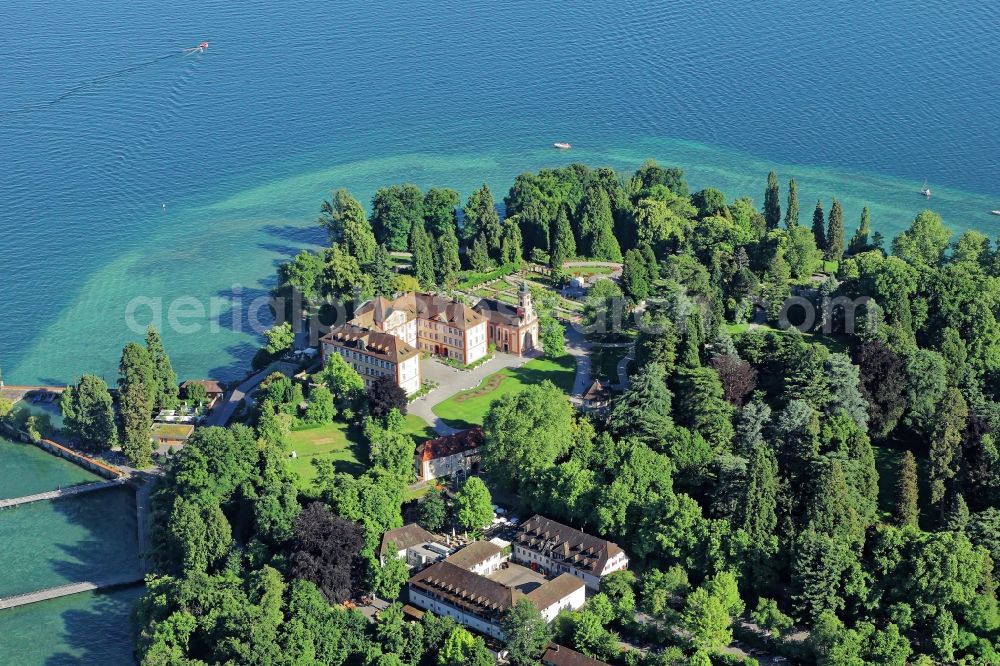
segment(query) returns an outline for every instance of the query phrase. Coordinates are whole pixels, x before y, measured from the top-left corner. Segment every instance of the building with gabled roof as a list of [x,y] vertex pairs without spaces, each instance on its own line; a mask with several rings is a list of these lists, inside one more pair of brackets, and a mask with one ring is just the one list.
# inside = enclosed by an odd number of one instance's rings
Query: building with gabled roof
[[454,563],[451,557],[447,560],[431,565],[410,579],[408,585],[408,599],[411,606],[440,615],[451,617],[464,626],[494,638],[504,640],[500,622],[505,612],[522,598],[526,598],[534,604],[549,623],[564,609],[575,610],[582,607],[586,600],[586,588],[583,582],[566,574],[544,583],[527,593]]
[[580,579],[592,590],[599,590],[601,579],[612,572],[628,568],[628,558],[617,544],[591,535],[571,527],[536,514],[522,523],[518,529],[512,549],[512,560],[551,575],[568,573]]
[[425,481],[457,474],[467,475],[477,468],[481,458],[480,453],[483,440],[482,430],[479,426],[456,433],[428,440],[418,445],[415,450],[415,468],[418,478]]
[[[367,387],[381,376],[396,376],[397,384],[410,395],[420,389],[419,356],[421,352],[445,357],[466,365],[483,358],[487,354],[486,321],[481,314],[462,303],[435,295],[410,292],[393,299],[379,296],[359,307],[349,322],[334,329],[321,339],[324,364],[331,353],[339,353],[363,376]],[[369,348],[374,349],[376,354],[367,354]]]
[[549,643],[541,659],[542,666],[608,666],[607,663],[587,656],[564,646],[554,643]]
[[528,352],[540,348],[539,333],[539,320],[533,306],[531,293],[526,282],[522,282],[518,295],[518,304],[514,305],[495,299],[481,298],[474,307],[475,311],[483,316],[487,322],[487,338],[489,343],[494,345],[500,351],[521,356]]
[[506,559],[500,546],[489,541],[474,541],[448,557],[445,561],[484,576],[498,570]]

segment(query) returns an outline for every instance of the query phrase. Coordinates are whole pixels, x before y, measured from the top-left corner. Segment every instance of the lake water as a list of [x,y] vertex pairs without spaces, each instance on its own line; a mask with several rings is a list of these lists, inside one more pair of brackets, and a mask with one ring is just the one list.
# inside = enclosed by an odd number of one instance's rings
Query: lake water
[[[817,198],[842,200],[850,232],[867,203],[875,228],[892,237],[927,204],[916,192],[926,179],[935,192],[930,204],[955,229],[978,228],[996,236],[989,209],[1000,208],[1000,56],[992,39],[1000,8],[994,0],[931,5],[916,0],[801,2],[536,2],[350,0],[224,3],[215,1],[65,3],[57,10],[40,0],[5,3],[0,32],[5,54],[0,74],[0,361],[7,383],[65,383],[89,371],[113,381],[121,346],[139,335],[126,327],[125,306],[139,297],[196,311],[215,297],[242,301],[212,332],[207,313],[185,319],[202,330],[189,334],[164,325],[164,338],[181,379],[205,376],[227,379],[240,375],[260,342],[248,329],[243,307],[271,286],[276,265],[298,248],[322,240],[313,223],[322,197],[344,185],[366,203],[378,185],[399,182],[456,187],[463,195],[487,181],[500,199],[517,172],[578,161],[632,170],[648,157],[684,167],[694,189],[710,185],[761,201],[767,170],[798,179],[804,218]],[[53,655],[75,653],[80,629],[107,601],[95,596],[61,601],[0,618],[0,637],[14,616],[48,617],[19,625],[40,627],[37,639],[17,638]],[[46,560],[80,560],[72,551],[98,534],[128,533],[127,524],[75,526],[64,512],[40,509],[39,522],[53,525],[51,543],[33,545]],[[81,88],[56,103],[48,103],[87,81],[143,63],[150,65]],[[54,643],[47,628],[75,617],[74,632]],[[212,44],[204,54],[179,54],[204,39]],[[551,150],[553,140],[574,143],[566,154]],[[137,324],[148,320],[149,310],[138,309]],[[58,577],[46,564],[40,578]]]
[[74,464],[46,452],[33,445],[15,442],[0,436],[0,499],[19,497],[40,493],[64,487],[102,480],[98,476]]

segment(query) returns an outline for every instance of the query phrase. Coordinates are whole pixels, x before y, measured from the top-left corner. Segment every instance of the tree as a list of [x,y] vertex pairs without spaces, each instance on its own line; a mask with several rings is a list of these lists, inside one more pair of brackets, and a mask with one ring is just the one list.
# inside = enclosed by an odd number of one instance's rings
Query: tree
[[502,228],[500,263],[505,264],[513,263],[521,261],[523,252],[523,241],[521,231],[517,220],[508,219],[503,223]]
[[621,279],[623,287],[625,293],[633,303],[638,303],[645,299],[650,290],[650,281],[645,260],[640,251],[635,249],[626,251]]
[[83,375],[75,387],[68,387],[63,394],[60,405],[65,423],[69,430],[80,442],[83,448],[93,451],[103,451],[112,449],[118,443],[112,400],[106,383],[101,379],[93,375]]
[[203,405],[207,403],[208,398],[206,389],[204,385],[196,382],[190,382],[186,388],[186,399],[192,403],[198,405]]
[[377,243],[384,243],[391,251],[402,251],[406,249],[409,236],[416,221],[424,219],[423,201],[424,197],[419,188],[410,184],[379,188],[373,197],[371,225]]
[[368,390],[368,401],[370,414],[376,418],[385,418],[394,408],[404,415],[407,411],[407,396],[405,391],[397,385],[393,376],[384,376],[375,380]]
[[146,411],[152,412],[158,393],[158,386],[153,363],[146,349],[135,342],[126,344],[123,350],[119,365],[118,389],[122,391],[130,385],[141,385],[143,389],[142,396],[142,403]]
[[482,235],[477,235],[473,241],[467,255],[470,267],[473,271],[483,273],[492,270],[495,265],[489,254],[487,243]]
[[265,348],[266,352],[272,356],[279,356],[291,350],[294,344],[295,338],[292,328],[289,322],[283,322],[272,327],[265,332],[266,341]]
[[435,286],[436,274],[432,241],[424,229],[423,220],[419,220],[414,223],[410,237],[410,249],[413,257],[414,273],[422,288],[431,289]]
[[505,612],[501,619],[501,630],[508,649],[510,662],[517,666],[534,666],[538,663],[543,651],[549,640],[549,633],[547,624],[539,611],[531,601],[523,597]]
[[372,286],[374,294],[378,296],[391,297],[395,294],[395,274],[390,254],[385,244],[380,244],[375,249],[372,262],[368,269],[370,275],[372,280]]
[[741,407],[749,394],[753,392],[757,385],[757,371],[747,362],[734,355],[726,354],[720,354],[713,357],[712,366],[717,372],[722,385],[724,398],[736,407]]
[[539,318],[539,338],[545,354],[546,358],[558,358],[566,354],[565,341],[565,330],[563,325],[556,319],[548,314]]
[[690,594],[681,617],[681,624],[689,634],[691,643],[697,649],[715,653],[732,642],[732,617],[742,612],[744,604],[739,599],[734,576],[724,572]]
[[571,449],[574,432],[574,410],[563,392],[548,380],[532,385],[518,393],[505,395],[494,401],[484,419],[484,435],[483,460],[484,467],[498,486],[516,490],[523,479],[530,479],[551,466]]
[[146,387],[141,383],[129,383],[120,395],[121,442],[123,452],[132,466],[141,469],[151,465],[153,448],[150,432],[152,427],[152,417],[148,406],[148,399]]
[[356,370],[339,354],[331,353],[327,358],[323,370],[314,378],[324,383],[330,390],[337,406],[341,410],[354,404],[364,393],[365,389],[364,380]]
[[[768,175],[767,189],[765,190],[763,212],[768,230],[778,229],[781,221],[780,198],[779,186],[776,173],[772,170]],[[789,196],[791,199],[791,192]]]
[[566,206],[559,206],[552,228],[552,233],[550,257],[550,268],[561,269],[564,263],[574,257],[577,252],[576,243],[568,215]]
[[313,388],[309,395],[309,403],[305,415],[305,420],[310,423],[321,424],[330,423],[336,414],[332,392],[324,385],[320,385]]
[[595,259],[606,261],[618,262],[622,261],[622,253],[617,240],[614,235],[614,224],[608,195],[604,188],[594,185],[587,189],[580,214],[580,232],[583,249],[586,254]]
[[471,241],[476,238],[481,237],[491,261],[498,261],[500,257],[502,230],[491,189],[485,184],[470,196],[463,210],[464,215],[461,236],[467,242]]
[[447,507],[442,491],[435,489],[431,489],[424,497],[419,506],[419,523],[426,529],[432,532],[437,532],[443,527],[447,516]]
[[848,247],[848,255],[855,255],[866,251],[870,248],[869,239],[871,232],[869,207],[865,206],[863,209],[859,226],[850,240]]
[[424,220],[427,232],[434,238],[438,238],[449,232],[454,237],[456,233],[456,211],[460,204],[460,198],[457,191],[447,188],[430,188],[425,195],[423,204]]
[[839,200],[833,199],[829,216],[824,256],[827,261],[839,261],[843,258],[845,233],[843,218],[843,212]]
[[438,653],[437,662],[438,666],[492,666],[496,663],[481,637],[475,637],[462,627],[456,627],[451,630]]
[[289,557],[290,570],[293,577],[314,582],[330,603],[341,603],[350,597],[357,584],[357,573],[359,569],[359,554],[364,543],[361,528],[353,522],[334,515],[328,507],[318,502],[313,502],[303,508],[296,519]]
[[814,235],[808,228],[798,226],[794,226],[788,230],[784,254],[792,276],[799,279],[810,277],[820,266],[824,254],[816,247]]
[[956,457],[960,450],[962,433],[965,428],[968,412],[967,403],[958,389],[949,386],[934,416],[935,423],[930,445],[930,502],[943,512],[944,507],[943,503],[949,485],[957,474]]
[[171,408],[176,405],[179,391],[176,375],[173,370],[170,360],[165,350],[158,330],[152,326],[148,326],[146,334],[146,348],[152,364],[154,378],[156,386],[156,394],[154,398],[154,408]]
[[752,621],[766,630],[770,631],[772,638],[776,639],[780,638],[783,633],[792,628],[794,624],[793,620],[779,609],[775,600],[761,597],[755,610],[751,612],[750,616]]
[[479,530],[490,525],[494,517],[494,512],[492,506],[492,498],[489,491],[483,482],[477,477],[470,477],[455,496],[456,518],[460,527],[467,531]]
[[940,264],[947,249],[952,232],[944,226],[939,215],[929,210],[925,210],[918,214],[908,230],[901,233],[892,241],[892,254],[915,266],[935,267]]
[[405,559],[397,556],[395,548],[390,548],[391,552],[382,564],[372,561],[371,570],[375,572],[372,587],[372,591],[381,598],[392,600],[397,598],[410,577],[410,572]]
[[734,435],[731,419],[733,408],[724,398],[723,388],[717,372],[711,368],[685,368],[676,372],[675,411],[678,422],[697,431],[718,451],[727,449]]
[[906,451],[902,457],[896,489],[895,515],[897,524],[901,526],[917,526],[919,516],[918,493],[918,480],[916,460],[912,452]]
[[825,250],[827,246],[825,224],[825,217],[821,201],[818,199],[814,210],[812,227],[812,231],[817,249],[821,248]]
[[799,226],[799,208],[797,188],[797,183],[794,178],[789,181],[787,207],[784,220],[786,229],[790,230]]
[[436,242],[435,248],[436,254],[434,263],[436,272],[437,283],[442,286],[449,286],[456,275],[461,269],[460,249],[454,225],[449,225],[439,234],[435,236]]

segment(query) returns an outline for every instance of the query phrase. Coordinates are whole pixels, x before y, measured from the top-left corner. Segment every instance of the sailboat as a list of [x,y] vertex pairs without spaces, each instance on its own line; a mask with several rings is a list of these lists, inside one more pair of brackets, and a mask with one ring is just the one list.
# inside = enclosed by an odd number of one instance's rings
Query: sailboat
[[928,185],[926,179],[920,191],[922,195],[928,198],[931,197],[931,191]]

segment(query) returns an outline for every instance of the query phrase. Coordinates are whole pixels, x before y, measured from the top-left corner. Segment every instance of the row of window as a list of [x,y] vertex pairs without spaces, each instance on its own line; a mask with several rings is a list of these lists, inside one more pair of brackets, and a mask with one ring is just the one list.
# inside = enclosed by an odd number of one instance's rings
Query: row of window
[[385,369],[391,369],[395,367],[394,363],[373,357],[369,355],[343,348],[336,348],[336,350],[343,358],[364,362]]

